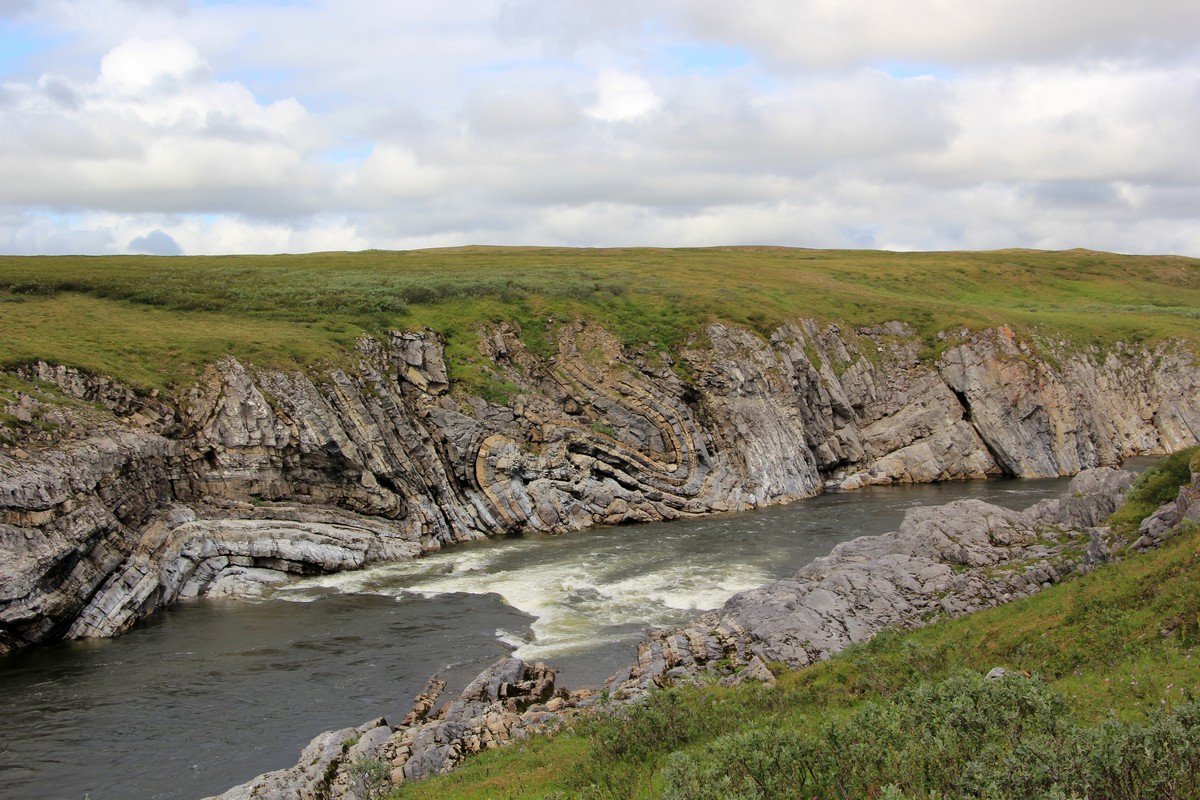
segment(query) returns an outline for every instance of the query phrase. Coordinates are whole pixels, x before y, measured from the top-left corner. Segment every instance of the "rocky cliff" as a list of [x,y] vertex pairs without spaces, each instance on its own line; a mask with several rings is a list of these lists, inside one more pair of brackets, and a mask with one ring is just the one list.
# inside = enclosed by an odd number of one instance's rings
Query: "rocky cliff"
[[627,347],[596,326],[581,322],[558,328],[555,356],[537,356],[503,323],[479,332],[480,354],[512,398],[501,404],[450,391],[442,344],[429,330],[361,341],[349,363],[285,372],[222,359],[178,398],[137,394],[106,378],[39,363],[16,371],[4,413],[17,421],[18,436],[0,444],[0,652],[62,637],[114,635],[155,608],[184,597],[256,593],[292,574],[356,568],[375,560],[406,558],[458,541],[524,530],[563,532],[594,524],[658,520],[786,502],[816,494],[825,487],[978,478],[1001,473],[1025,476],[1066,475],[1132,455],[1170,451],[1200,441],[1200,372],[1187,348],[1175,343],[1100,351],[1019,339],[1006,329],[941,334],[936,356],[900,322],[856,330],[805,322],[781,327],[766,337],[717,323],[678,354]]

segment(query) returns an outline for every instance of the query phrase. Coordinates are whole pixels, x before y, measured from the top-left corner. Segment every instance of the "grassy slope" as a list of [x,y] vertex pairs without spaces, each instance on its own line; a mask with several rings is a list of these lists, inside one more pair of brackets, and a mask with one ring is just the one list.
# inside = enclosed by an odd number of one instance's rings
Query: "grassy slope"
[[1084,251],[1055,252],[905,253],[748,248],[676,249],[461,248],[402,252],[326,253],[294,256],[152,257],[0,257],[0,364],[44,358],[102,371],[144,387],[186,383],[202,365],[227,352],[264,365],[310,364],[340,355],[360,334],[428,325],[447,337],[453,379],[473,390],[490,380],[478,360],[473,329],[484,321],[516,321],[530,347],[547,350],[551,323],[583,315],[601,320],[627,342],[675,347],[707,321],[718,318],[766,331],[783,320],[805,317],[865,324],[903,318],[926,336],[959,325],[978,327],[1006,323],[1066,336],[1078,342],[1140,341],[1174,336],[1200,341],[1200,260],[1171,257],[1134,257]]
[[1038,675],[1063,697],[1077,719],[1088,724],[1113,717],[1128,722],[1144,720],[1154,711],[1200,695],[1200,529],[1192,526],[1161,550],[1135,556],[1018,602],[912,632],[891,631],[812,668],[782,673],[775,689],[754,686],[661,692],[650,711],[637,713],[631,719],[579,724],[576,729],[474,757],[452,775],[398,789],[395,800],[426,798],[442,800],[539,798],[559,792],[593,797],[656,797],[662,787],[662,767],[672,751],[697,751],[720,736],[747,729],[791,729],[819,736],[830,722],[840,720],[864,705],[969,668],[984,673],[997,665]]

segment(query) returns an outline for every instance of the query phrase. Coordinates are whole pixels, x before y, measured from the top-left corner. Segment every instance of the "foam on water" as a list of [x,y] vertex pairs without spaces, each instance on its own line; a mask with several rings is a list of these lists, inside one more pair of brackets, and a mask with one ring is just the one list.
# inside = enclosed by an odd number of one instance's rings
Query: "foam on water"
[[532,619],[527,630],[499,629],[496,636],[522,658],[547,659],[593,651],[616,643],[636,641],[646,628],[679,624],[700,611],[718,608],[733,595],[785,576],[846,538],[896,529],[907,508],[973,496],[1019,509],[1062,489],[1062,481],[998,481],[918,487],[878,487],[847,495],[828,495],[788,508],[776,508],[678,523],[594,529],[560,537],[530,536],[461,545],[414,561],[307,579],[279,589],[274,597],[300,602],[347,594],[434,598],[452,595],[494,595]]
[[499,630],[498,637],[515,648],[515,654],[524,658],[546,658],[628,639],[633,631],[674,623],[697,611],[717,608],[735,593],[766,583],[772,576],[759,565],[736,559],[713,560],[708,554],[671,552],[668,557],[647,555],[603,540],[594,547],[547,548],[546,541],[529,539],[438,553],[416,562],[380,566],[361,571],[310,578],[280,589],[277,598],[307,603],[331,594],[419,595],[428,598],[451,594],[498,595],[506,604],[534,618],[527,633]]

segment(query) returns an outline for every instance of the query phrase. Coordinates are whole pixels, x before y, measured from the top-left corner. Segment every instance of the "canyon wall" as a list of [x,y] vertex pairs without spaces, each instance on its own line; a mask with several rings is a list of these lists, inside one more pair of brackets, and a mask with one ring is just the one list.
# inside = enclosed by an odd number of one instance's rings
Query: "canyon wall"
[[1007,329],[941,333],[936,356],[901,322],[860,329],[803,322],[780,327],[768,337],[717,323],[679,354],[627,347],[596,325],[579,322],[558,329],[555,356],[535,355],[506,324],[480,331],[480,352],[509,396],[491,402],[450,389],[441,342],[429,331],[361,341],[350,364],[289,371],[263,369],[227,358],[211,366],[189,391],[175,398],[135,394],[107,378],[40,363],[17,371],[35,387],[2,409],[25,424],[21,438],[0,445],[0,652],[63,637],[115,635],[155,608],[185,597],[258,593],[291,575],[356,568],[377,560],[408,558],[459,541],[522,531],[565,532],[590,525],[668,519],[789,502],[833,487],[980,478],[992,475],[1055,476],[1119,462],[1127,456],[1171,451],[1200,441],[1200,369],[1181,343],[1099,350],[1020,340]]

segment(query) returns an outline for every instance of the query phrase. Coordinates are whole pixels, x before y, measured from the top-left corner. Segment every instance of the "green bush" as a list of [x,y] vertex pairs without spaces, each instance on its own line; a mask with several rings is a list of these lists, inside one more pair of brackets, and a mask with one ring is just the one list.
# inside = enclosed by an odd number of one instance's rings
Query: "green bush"
[[590,729],[589,737],[597,753],[606,760],[635,760],[660,750],[680,747],[709,733],[709,720],[702,703],[698,703],[692,693],[676,690],[667,690],[652,694],[643,705],[617,710]]
[[1166,457],[1140,475],[1129,493],[1129,500],[1135,502],[1149,502],[1161,504],[1174,499],[1180,486],[1190,482],[1191,478],[1190,464],[1194,456],[1200,456],[1200,447],[1192,447]]
[[1200,797],[1200,704],[1191,701],[1166,712],[1157,713],[1145,724],[1128,724],[1113,720],[1090,728],[1069,727],[1062,736],[1027,741],[1001,757],[975,761],[962,785],[964,797],[977,797],[986,800],[1014,800],[1031,797],[1103,798],[1107,800],[1177,800]]
[[813,781],[813,749],[798,732],[767,726],[721,737],[705,749],[702,760],[684,753],[675,753],[668,759],[664,772],[666,784],[663,794],[664,800],[754,800],[767,797],[791,797],[796,789]]
[[1085,728],[1074,723],[1061,696],[1040,680],[1011,677],[989,681],[973,672],[904,691],[888,702],[867,704],[843,721],[832,724],[822,731],[806,732],[776,727],[758,727],[717,738],[700,749],[673,753],[663,771],[663,797],[672,800],[761,800],[804,797],[856,800],[860,798],[1014,800],[1033,798],[1104,798],[1108,800],[1170,800],[1200,797],[1200,703],[1190,702],[1156,714],[1143,725],[1113,721]]
[[1180,487],[1191,481],[1192,461],[1200,461],[1200,447],[1193,447],[1168,456],[1141,474],[1131,488],[1124,504],[1110,519],[1109,523],[1116,532],[1129,539],[1137,532],[1142,521],[1156,510],[1162,504],[1174,500]]

